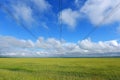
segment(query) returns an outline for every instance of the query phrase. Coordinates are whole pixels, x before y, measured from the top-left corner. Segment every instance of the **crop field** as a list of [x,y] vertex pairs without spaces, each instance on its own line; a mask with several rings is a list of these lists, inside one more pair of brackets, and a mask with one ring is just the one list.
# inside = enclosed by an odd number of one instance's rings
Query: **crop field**
[[0,80],[120,80],[120,58],[0,58]]

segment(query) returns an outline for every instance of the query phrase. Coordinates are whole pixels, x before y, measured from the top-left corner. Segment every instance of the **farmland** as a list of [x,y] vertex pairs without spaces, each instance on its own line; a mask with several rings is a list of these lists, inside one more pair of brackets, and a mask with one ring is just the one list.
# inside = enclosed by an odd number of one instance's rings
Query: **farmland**
[[120,58],[0,58],[0,80],[120,80]]

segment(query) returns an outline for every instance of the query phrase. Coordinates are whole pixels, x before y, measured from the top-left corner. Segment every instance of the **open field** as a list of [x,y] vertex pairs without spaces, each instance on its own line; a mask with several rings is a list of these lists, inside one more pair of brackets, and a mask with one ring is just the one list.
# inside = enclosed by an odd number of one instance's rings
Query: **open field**
[[120,58],[0,58],[0,80],[120,80]]

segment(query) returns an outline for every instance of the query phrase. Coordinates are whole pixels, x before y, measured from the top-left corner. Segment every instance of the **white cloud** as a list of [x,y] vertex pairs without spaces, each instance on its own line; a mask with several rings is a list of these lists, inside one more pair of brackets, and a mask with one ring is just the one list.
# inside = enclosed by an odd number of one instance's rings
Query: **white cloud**
[[13,13],[17,19],[17,20],[22,21],[23,21],[28,24],[30,24],[34,22],[33,13],[31,8],[30,7],[23,3],[19,3],[14,5],[13,6],[14,13]]
[[93,42],[89,39],[84,40],[80,41],[77,42],[79,43],[75,43],[65,42],[61,43],[60,41],[54,38],[51,38],[45,39],[42,37],[41,37],[35,42],[34,42],[30,40],[23,40],[17,39],[13,37],[7,36],[0,36],[0,56],[26,56],[31,57],[29,56],[38,57],[53,57],[57,56],[60,57],[58,56],[67,57],[72,57],[87,56],[91,56],[89,55],[96,56],[94,55],[102,56],[100,55],[105,56],[105,55],[112,56],[110,55],[115,56],[120,56],[120,44],[117,40],[105,41]]
[[[74,2],[76,6],[77,8],[78,6],[78,10],[72,10],[71,8],[65,9],[60,13],[62,13],[61,20],[62,20],[64,24],[66,24],[70,27],[75,28],[76,25],[78,21],[78,19],[85,17],[83,18],[88,18],[91,22],[92,24],[96,26],[96,25],[100,25],[98,26],[105,24],[111,24],[115,22],[120,22],[120,8],[119,10],[120,6],[120,1],[118,0],[113,0],[115,1],[111,0],[87,0],[83,6],[81,8],[81,2],[83,5],[82,1],[78,0],[75,0]],[[82,16],[84,17],[79,17]],[[119,7],[118,5],[119,3]],[[103,24],[100,24],[101,23]]]
[[[97,25],[105,18],[105,22],[104,20],[103,24],[108,24],[116,22],[120,22],[120,17],[119,19],[120,15],[119,12],[120,14],[120,8],[119,10],[120,5],[119,7],[115,8],[116,6],[116,5],[120,4],[120,1],[118,0],[113,0],[115,1],[111,0],[87,0],[85,4],[80,10],[80,11],[86,15],[87,15],[91,22],[95,25]],[[109,16],[108,15],[110,14],[110,16],[108,17],[105,16]],[[111,12],[112,10],[112,14]]]
[[20,40],[13,37],[7,36],[2,37],[4,36],[0,36],[0,45],[1,43],[0,47],[21,47],[19,48],[24,47],[33,47],[34,45],[34,43],[30,40]]
[[78,18],[79,20],[80,15],[78,11],[73,11],[72,9],[68,8],[69,9],[65,9],[59,13],[61,14],[59,17],[59,18],[62,22],[62,23],[66,24],[71,28],[75,28],[75,27],[77,23]]
[[116,52],[120,52],[119,47],[120,49],[120,42],[119,44],[116,40],[106,41],[102,42],[104,41],[100,41],[97,43],[93,42],[89,39],[85,39],[87,40],[80,41],[79,44],[80,48],[81,48],[88,51],[88,53],[109,53]]
[[36,8],[40,10],[38,11],[45,12],[43,11],[48,11],[50,9],[51,5],[45,0],[32,0],[32,2],[38,7]]
[[[14,1],[10,0],[9,3],[9,5],[7,4],[4,5],[8,8],[10,14],[9,15],[16,20],[17,23],[21,25],[22,24],[23,26],[23,24],[27,27],[32,27],[34,23],[34,26],[40,26],[45,27],[47,28],[45,19],[46,19],[48,18],[44,15],[48,15],[48,14],[46,13],[51,11],[51,14],[50,13],[49,16],[51,15],[52,16],[52,8],[51,10],[52,6],[47,2],[49,1],[43,0],[18,0]],[[43,24],[45,25],[40,25]]]

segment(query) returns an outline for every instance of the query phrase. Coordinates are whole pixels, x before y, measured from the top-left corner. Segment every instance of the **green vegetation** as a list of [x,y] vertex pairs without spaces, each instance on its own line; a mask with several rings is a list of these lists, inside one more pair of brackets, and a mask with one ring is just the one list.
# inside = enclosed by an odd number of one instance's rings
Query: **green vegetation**
[[0,58],[0,80],[120,80],[120,58]]

